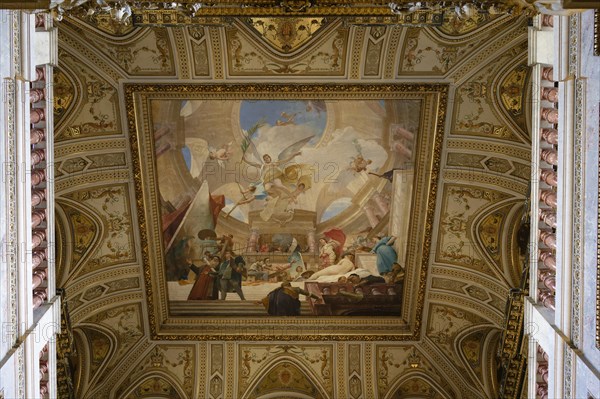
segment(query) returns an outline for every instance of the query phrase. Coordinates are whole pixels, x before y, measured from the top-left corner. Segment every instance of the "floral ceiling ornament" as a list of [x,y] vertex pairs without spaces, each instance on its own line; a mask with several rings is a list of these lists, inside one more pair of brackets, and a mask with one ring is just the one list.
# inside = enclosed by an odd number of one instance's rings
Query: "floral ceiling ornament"
[[420,366],[421,360],[416,351],[416,347],[415,349],[414,347],[412,352],[408,357],[408,362],[411,368],[419,368]]

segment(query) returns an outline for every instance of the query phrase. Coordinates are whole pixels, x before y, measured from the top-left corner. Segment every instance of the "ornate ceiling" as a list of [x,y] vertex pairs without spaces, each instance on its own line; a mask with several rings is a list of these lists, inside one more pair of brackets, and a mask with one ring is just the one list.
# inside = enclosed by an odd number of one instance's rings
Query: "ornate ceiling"
[[[497,390],[495,353],[501,333],[508,290],[519,283],[521,270],[516,238],[530,175],[530,146],[526,117],[528,113],[527,24],[523,17],[479,15],[467,20],[450,19],[439,27],[361,25],[335,18],[285,21],[266,18],[236,19],[204,26],[138,27],[116,25],[98,15],[93,21],[66,19],[59,26],[59,66],[55,72],[56,150],[55,154],[58,250],[57,286],[65,289],[78,356],[76,390],[78,398],[138,398],[151,397],[180,398],[261,397],[285,389],[302,397],[395,398],[411,397],[446,398],[492,398]],[[257,341],[251,336],[233,341],[192,341],[152,336],[146,270],[144,266],[135,181],[125,105],[124,84],[187,83],[234,83],[379,83],[416,83],[439,84],[449,86],[447,108],[433,214],[429,260],[422,281],[413,275],[416,286],[423,283],[422,325],[414,341],[374,341],[370,338],[335,341]]]

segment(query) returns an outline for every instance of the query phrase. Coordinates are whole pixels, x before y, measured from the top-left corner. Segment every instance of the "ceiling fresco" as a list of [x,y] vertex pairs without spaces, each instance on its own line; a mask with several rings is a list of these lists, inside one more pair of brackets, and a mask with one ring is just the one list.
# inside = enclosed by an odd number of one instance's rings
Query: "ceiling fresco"
[[[429,124],[421,121],[422,114],[435,117],[436,112],[426,112],[427,101],[415,93],[376,92],[383,99],[371,100],[373,93],[365,91],[362,96],[323,100],[310,99],[284,100],[229,99],[207,100],[196,99],[193,92],[188,99],[167,99],[169,95],[157,97],[160,87],[152,87],[147,114],[135,112],[137,116],[147,122],[149,133],[140,135],[139,153],[153,152],[148,164],[140,159],[141,168],[151,192],[158,192],[156,202],[161,207],[158,215],[149,215],[147,220],[161,219],[162,244],[160,248],[165,264],[156,263],[159,271],[166,270],[169,301],[202,300],[184,305],[194,314],[222,305],[213,301],[225,297],[217,285],[224,279],[213,274],[202,278],[206,287],[195,289],[187,284],[190,265],[202,264],[202,257],[217,255],[222,259],[227,249],[244,258],[245,263],[262,262],[261,270],[248,270],[249,277],[239,295],[242,300],[258,300],[288,279],[294,287],[312,290],[319,298],[309,298],[310,310],[300,312],[315,315],[370,314],[399,314],[400,292],[394,284],[376,288],[390,293],[385,302],[371,297],[380,291],[365,291],[360,306],[325,298],[320,284],[331,283],[349,275],[344,266],[323,270],[350,248],[359,251],[361,259],[352,260],[363,273],[378,276],[392,266],[369,252],[377,233],[384,234],[393,187],[391,183],[393,172],[404,175],[402,208],[406,210],[397,226],[404,234],[390,233],[403,249],[412,239],[406,233],[414,218],[409,217],[414,180],[429,184],[420,168],[429,166],[428,139],[419,139],[420,129],[427,133]],[[246,303],[248,309],[239,315],[262,314],[261,306],[252,308]],[[233,241],[229,247],[223,247],[223,237],[231,237]],[[398,262],[406,264],[407,252],[403,251]],[[229,316],[236,312],[230,303],[225,311]],[[396,258],[396,252],[390,249],[389,256]],[[416,92],[422,87],[405,87]],[[314,86],[315,91],[325,86]]]
[[[509,289],[517,284],[522,270],[515,237],[530,174],[530,148],[527,123],[526,19],[506,16],[447,20],[441,27],[372,26],[336,20],[316,21],[237,20],[201,26],[111,28],[109,21],[66,19],[59,25],[59,62],[55,109],[57,118],[55,158],[59,261],[57,286],[64,288],[78,356],[76,398],[200,397],[204,398],[259,397],[279,392],[282,397],[296,391],[307,397],[390,398],[417,397],[491,398],[497,390],[495,355]],[[234,317],[237,341],[222,335],[206,336],[195,323],[186,297],[175,310],[159,298],[168,296],[167,271],[148,267],[153,249],[170,247],[161,230],[162,216],[188,205],[202,189],[201,180],[207,180],[210,194],[224,197],[214,230],[218,235],[233,234],[235,248],[248,246],[253,219],[263,230],[277,212],[266,211],[272,198],[283,200],[294,214],[313,212],[315,238],[335,227],[348,232],[348,248],[355,238],[386,232],[416,237],[411,243],[395,248],[405,256],[403,341],[371,338],[366,327],[348,317],[328,326],[265,315],[265,320],[282,320],[269,326],[271,339]],[[147,196],[140,203],[139,186],[149,183],[130,138],[131,130],[151,131],[130,118],[126,88],[189,85],[305,85],[307,96],[285,101],[281,98],[223,101],[192,95],[186,90],[147,103],[146,124],[161,135],[147,153],[161,173],[173,173],[155,181],[158,194],[151,210]],[[440,116],[441,126],[435,179],[416,183],[411,192],[399,183],[402,170],[390,181],[367,173],[382,174],[405,163],[401,146],[394,150],[394,126],[425,137],[435,130]],[[424,115],[427,103],[396,95],[387,100],[356,98],[350,101],[318,99],[314,88],[325,83],[348,85],[435,85],[446,88],[446,114]],[[297,169],[276,179],[253,178],[225,181],[200,179],[208,167],[218,170],[245,163],[244,134],[257,125],[251,162],[259,165],[264,154],[274,159],[292,145],[307,139],[291,156]],[[349,174],[347,183],[333,194],[303,168],[321,158],[324,150]],[[232,209],[252,183],[271,183],[269,201],[255,198]],[[374,193],[387,197],[390,214],[381,214]],[[357,173],[353,163],[359,155],[372,162]],[[348,335],[337,340],[328,342],[326,335],[337,329]],[[244,306],[235,293],[229,293],[231,310]],[[420,220],[405,227],[402,215],[408,211]],[[310,187],[298,193],[302,176],[312,176]],[[173,278],[178,290],[189,292],[194,284],[179,285],[179,277]],[[384,329],[384,318],[373,317],[373,329]],[[363,205],[371,206],[377,217],[371,224]],[[170,172],[157,160],[167,156]],[[407,211],[405,198],[418,198]],[[360,262],[375,261],[367,251]],[[366,201],[353,210],[358,197]],[[302,295],[302,310],[310,308]]]
[[[250,328],[258,335],[269,339],[285,320],[265,318],[265,313],[292,316],[397,316],[379,321],[382,337],[392,334],[419,334],[424,294],[421,283],[426,278],[431,221],[435,203],[434,190],[439,159],[446,87],[438,85],[306,85],[152,86],[135,84],[125,86],[131,136],[135,187],[142,238],[141,244],[151,305],[150,317],[157,334],[183,334],[190,339],[203,339],[214,333],[225,337]],[[342,337],[332,322],[319,317],[305,320],[290,334],[275,334],[280,339]],[[304,306],[277,308],[275,297],[286,280],[294,291],[310,298]],[[373,325],[366,318],[341,321],[352,326],[354,340],[362,330],[374,334]],[[364,288],[354,287],[346,279],[362,278]],[[218,319],[217,315],[257,317],[253,319]],[[388,205],[397,192],[404,196],[393,208]],[[234,282],[233,263],[244,283]],[[318,335],[312,335],[310,326],[320,325]],[[215,263],[200,270],[197,265]],[[201,277],[190,276],[190,270]]]

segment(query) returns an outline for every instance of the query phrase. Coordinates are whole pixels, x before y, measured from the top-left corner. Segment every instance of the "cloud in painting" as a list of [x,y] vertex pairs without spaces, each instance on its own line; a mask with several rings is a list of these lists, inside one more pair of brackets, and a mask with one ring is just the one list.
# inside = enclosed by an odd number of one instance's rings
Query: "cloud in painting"
[[385,149],[375,140],[367,140],[361,137],[361,133],[356,131],[353,127],[349,126],[345,128],[336,130],[332,135],[332,140],[325,145],[315,148],[308,148],[302,151],[302,155],[298,157],[295,161],[301,163],[305,163],[325,168],[329,165],[333,164],[338,172],[336,175],[345,170],[349,169],[353,158],[359,155],[359,151],[365,159],[373,161],[368,168],[371,171],[377,170],[383,166],[387,160],[388,155]]
[[309,125],[295,125],[275,126],[265,125],[259,129],[253,141],[260,155],[269,154],[273,160],[277,160],[278,155],[287,147],[307,137],[318,134]]

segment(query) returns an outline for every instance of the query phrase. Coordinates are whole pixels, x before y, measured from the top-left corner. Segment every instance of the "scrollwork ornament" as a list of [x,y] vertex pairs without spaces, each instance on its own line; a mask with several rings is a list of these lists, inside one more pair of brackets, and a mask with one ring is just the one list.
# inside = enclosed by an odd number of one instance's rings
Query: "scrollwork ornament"
[[25,363],[24,350],[24,346],[22,343],[17,351],[17,391],[18,397],[25,398],[25,378],[26,380],[25,371]]
[[584,110],[585,106],[584,102],[585,82],[580,79],[576,79],[575,84],[575,106],[574,129],[574,147],[573,152],[574,156],[573,165],[574,172],[573,187],[573,231],[572,284],[572,309],[571,338],[574,346],[579,348],[580,342],[581,312],[581,306],[582,264],[582,243],[583,217],[583,210],[582,206],[584,201],[583,192],[583,171],[585,166],[583,157],[585,149],[583,146],[584,125]]
[[[11,345],[16,343],[18,327],[18,261],[17,257],[18,245],[17,218],[19,209],[17,193],[18,172],[17,167],[16,107],[16,87],[14,79],[5,79],[3,86],[3,99],[7,110],[6,125],[7,129],[5,143],[6,152],[5,169],[5,175],[7,191],[7,234],[5,246],[9,285],[8,306],[10,325],[6,330],[9,334],[5,337]],[[18,74],[21,68],[20,35],[21,28],[19,12],[11,12],[13,40],[12,44],[14,74]],[[24,397],[25,391],[24,357],[23,353],[24,345],[22,342],[17,349],[17,397]]]
[[[17,213],[16,184],[17,172],[15,168],[16,163],[15,108],[15,87],[13,79],[7,79],[3,85],[7,108],[7,137],[6,141],[7,155],[5,166],[6,170],[8,206],[7,218],[8,232],[6,247],[6,254],[9,278],[9,299],[10,303],[16,305],[18,300],[17,293],[18,278],[17,273],[17,268],[18,264],[16,256],[17,244]],[[8,335],[6,338],[9,342],[14,343],[16,339],[14,335],[17,330],[17,306],[9,306],[11,328],[8,329]]]
[[569,75],[574,76],[578,73],[579,59],[579,52],[580,14],[574,14],[569,17],[568,27],[569,31],[568,60],[568,71]]
[[564,398],[572,398],[573,396],[572,378],[573,372],[573,353],[570,347],[566,344],[564,344],[564,371],[563,369],[564,377]]
[[[9,305],[9,310],[10,326],[7,338],[12,345],[16,340],[16,334],[18,323],[17,305],[18,301],[18,269],[17,250],[18,246],[17,223],[18,210],[17,199],[17,178],[18,172],[16,168],[18,164],[16,160],[16,116],[15,81],[7,78],[3,86],[4,90],[3,96],[5,100],[7,113],[6,152],[6,185],[8,193],[7,234],[6,254],[9,278]],[[21,60],[20,45],[20,20],[18,12],[11,12],[13,41],[12,45],[13,55],[13,65],[17,74],[20,69]]]
[[14,69],[14,74],[17,75],[21,74],[21,34],[20,36],[21,27],[20,12],[11,12],[12,22],[12,33],[13,39],[12,48],[13,60],[12,66]]

